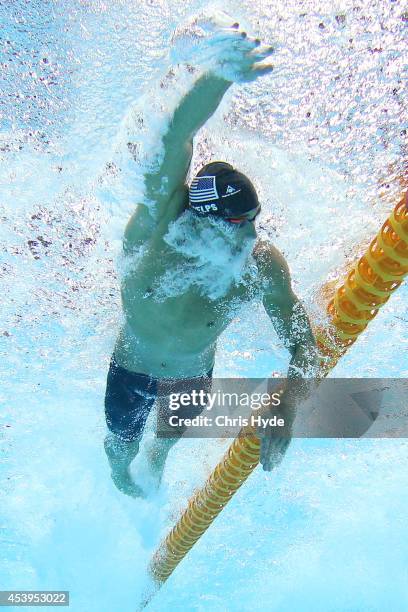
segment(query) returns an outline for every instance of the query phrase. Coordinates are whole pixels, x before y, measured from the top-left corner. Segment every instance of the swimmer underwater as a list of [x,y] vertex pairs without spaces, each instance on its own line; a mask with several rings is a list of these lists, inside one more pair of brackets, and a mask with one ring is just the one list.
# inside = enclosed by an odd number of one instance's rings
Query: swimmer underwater
[[[187,187],[186,180],[193,152],[193,138],[215,111],[231,85],[251,82],[270,73],[274,67],[264,62],[274,49],[247,35],[232,19],[221,24],[214,18],[212,25],[213,45],[219,45],[219,69],[204,71],[178,105],[163,137],[164,155],[159,168],[144,175],[146,202],[154,203],[153,207],[140,202],[125,229],[123,249],[129,255],[142,248],[138,265],[123,278],[121,287],[124,319],[113,353],[107,378],[105,413],[109,432],[105,440],[105,449],[111,468],[113,481],[119,490],[134,497],[143,496],[145,492],[131,477],[129,468],[138,451],[147,418],[154,404],[164,404],[169,398],[159,396],[158,386],[163,379],[187,380],[197,389],[210,389],[218,338],[235,316],[233,304],[250,302],[258,295],[278,334],[292,354],[286,377],[297,379],[316,374],[317,357],[316,344],[306,312],[292,289],[288,265],[278,250],[268,242],[257,239],[255,221],[261,209],[255,188],[247,177],[227,163],[219,161],[206,164]],[[266,471],[280,463],[290,441],[290,433],[284,438],[274,438],[270,429],[262,430],[261,463]],[[168,452],[183,432],[177,431],[173,437],[155,438],[148,451],[149,470],[159,484]],[[157,298],[155,289],[163,279],[184,276],[194,279],[176,294]],[[289,433],[296,409],[295,399],[285,390],[280,405]],[[230,281],[222,291],[215,285],[221,262],[215,256],[217,249],[225,259],[225,274],[230,274]],[[249,256],[257,271],[249,274],[245,264]],[[239,278],[230,271],[236,268],[243,272]],[[175,229],[177,225],[184,232],[182,240]],[[208,261],[203,260],[203,252],[208,254]],[[207,281],[212,278],[215,289]]]

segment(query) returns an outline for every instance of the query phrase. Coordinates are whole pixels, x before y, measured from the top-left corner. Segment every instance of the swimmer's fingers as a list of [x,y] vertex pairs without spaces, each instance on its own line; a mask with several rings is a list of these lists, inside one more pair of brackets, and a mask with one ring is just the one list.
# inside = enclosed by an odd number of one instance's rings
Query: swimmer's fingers
[[273,72],[274,66],[270,64],[255,64],[248,72],[243,80],[246,82],[250,82],[254,81],[258,78],[264,76]]
[[266,471],[270,471],[274,468],[278,467],[282,461],[290,443],[290,439],[286,438],[274,438],[264,434],[261,441],[260,458],[260,462],[265,472]]
[[260,456],[260,462],[263,467],[264,471],[270,471],[271,455],[272,450],[271,447],[271,439],[263,437],[261,441]]
[[[223,62],[229,62],[237,67],[240,66],[240,71],[248,72],[254,65],[262,61],[270,56],[274,49],[271,45],[261,45],[260,40],[252,37],[248,37],[244,38],[240,35],[234,37],[227,33],[227,36],[218,37],[216,41],[212,41],[205,51],[205,56],[208,58],[212,57]],[[253,77],[256,78],[259,74],[254,74]]]
[[282,458],[277,451],[276,446],[276,440],[271,439],[267,436],[264,436],[261,441],[260,458],[260,462],[262,466],[264,471],[271,471],[273,467],[277,466],[281,462]]
[[260,46],[261,42],[258,38],[248,36],[246,32],[232,29],[228,29],[217,33],[209,39],[209,43],[220,48],[231,49],[238,51],[244,54],[255,50]]
[[234,44],[235,48],[247,53],[254,52],[260,48],[261,48],[261,43],[260,39],[250,36],[244,31],[240,31],[236,33],[237,35]]
[[260,39],[249,35],[236,21],[225,13],[217,11],[205,20],[200,20],[196,23],[204,34],[198,41],[191,53],[201,65],[205,65],[210,70],[232,82],[250,82],[274,70],[270,65],[260,64],[270,56],[274,49],[271,45],[261,43]]
[[[194,22],[206,34],[203,40],[204,46],[207,46],[207,55],[215,54],[217,48],[224,56],[230,56],[231,52],[236,52],[240,53],[244,56],[258,50],[258,54],[250,58],[252,62],[261,60],[268,56],[272,51],[271,45],[262,44],[260,39],[249,35],[234,18],[223,11],[217,11],[209,16],[199,19]],[[212,52],[208,47],[212,48]]]
[[248,53],[248,58],[252,60],[255,64],[255,62],[259,62],[265,59],[270,56],[274,53],[275,49],[273,46],[269,45],[261,45],[263,46],[259,46]]
[[271,64],[255,64],[252,69],[252,70],[256,75],[257,76],[263,76],[267,74],[269,74],[274,71],[274,66]]
[[232,67],[235,66],[240,71],[248,71],[256,61],[262,61],[265,57],[263,53],[258,56],[250,54],[258,47],[257,39],[244,39],[240,36],[237,37],[228,35],[218,36],[217,40],[211,39],[208,44],[198,49],[200,60],[208,62],[213,61],[219,64],[228,64]]

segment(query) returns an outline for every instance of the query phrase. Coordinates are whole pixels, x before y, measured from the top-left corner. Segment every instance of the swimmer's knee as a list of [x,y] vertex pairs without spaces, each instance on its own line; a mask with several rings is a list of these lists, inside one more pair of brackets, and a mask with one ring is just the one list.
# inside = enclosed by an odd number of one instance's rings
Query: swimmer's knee
[[138,449],[140,442],[141,436],[131,437],[123,437],[119,434],[115,432],[109,431],[104,440],[104,444],[105,452],[114,451],[118,452],[122,451],[130,451],[134,449]]

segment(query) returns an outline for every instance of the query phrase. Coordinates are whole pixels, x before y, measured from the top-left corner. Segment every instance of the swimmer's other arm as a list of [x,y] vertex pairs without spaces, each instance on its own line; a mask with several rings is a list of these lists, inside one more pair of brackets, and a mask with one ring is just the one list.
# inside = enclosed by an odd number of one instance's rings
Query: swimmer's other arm
[[268,245],[267,252],[262,255],[263,264],[266,273],[270,275],[271,280],[270,285],[263,298],[263,305],[279,336],[291,354],[291,358],[287,374],[288,379],[302,379],[317,377],[319,362],[317,347],[308,316],[302,304],[292,289],[290,273],[287,263],[281,253],[275,248]]
[[281,397],[281,403],[278,410],[279,416],[283,416],[285,421],[285,430],[282,438],[277,438],[273,429],[260,432],[262,436],[261,454],[260,459],[264,469],[268,471],[280,463],[290,442],[292,426],[296,413],[297,404],[308,397],[317,385],[316,379],[319,367],[319,358],[316,343],[306,311],[292,289],[289,269],[285,260],[279,251],[268,244],[259,254],[258,259],[265,275],[270,278],[270,286],[264,295],[263,300],[264,307],[274,326],[280,338],[291,353],[291,358],[287,374],[288,382]]

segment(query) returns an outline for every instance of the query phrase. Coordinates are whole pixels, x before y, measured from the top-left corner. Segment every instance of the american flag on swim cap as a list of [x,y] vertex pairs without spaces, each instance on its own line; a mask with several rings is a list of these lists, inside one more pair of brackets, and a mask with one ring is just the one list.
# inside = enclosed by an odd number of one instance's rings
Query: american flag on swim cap
[[219,198],[216,187],[216,176],[203,176],[201,177],[195,177],[192,182],[189,191],[189,199],[191,203],[198,203],[211,201],[215,200]]

